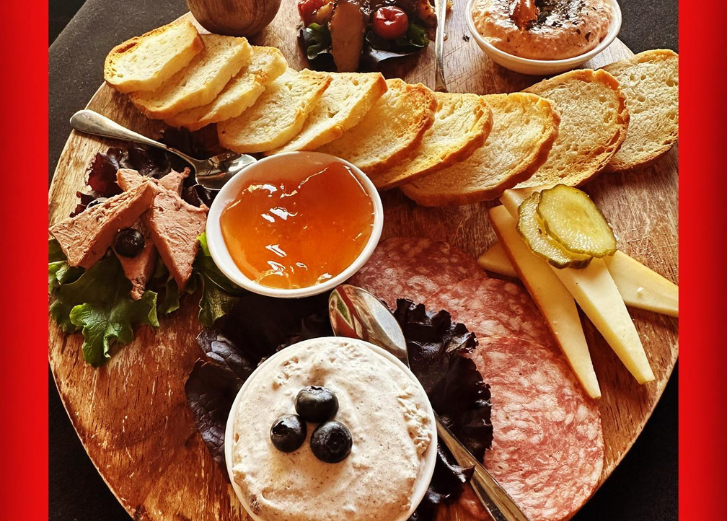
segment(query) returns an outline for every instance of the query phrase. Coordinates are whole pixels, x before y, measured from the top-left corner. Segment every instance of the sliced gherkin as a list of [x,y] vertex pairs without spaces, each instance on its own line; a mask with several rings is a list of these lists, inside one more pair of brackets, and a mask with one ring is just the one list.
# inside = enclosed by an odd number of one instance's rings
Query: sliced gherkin
[[614,254],[617,248],[616,239],[611,228],[603,215],[595,204],[585,192],[569,186],[557,185],[552,188],[541,192],[540,201],[537,207],[537,212],[543,223],[547,234],[558,242],[568,251],[600,258],[605,256]]
[[591,260],[591,256],[577,254],[570,252],[564,248],[556,241],[548,235],[537,212],[538,205],[541,197],[540,192],[536,192],[523,201],[519,208],[519,216],[517,226],[518,232],[534,253],[546,259],[549,263],[557,268],[585,268]]

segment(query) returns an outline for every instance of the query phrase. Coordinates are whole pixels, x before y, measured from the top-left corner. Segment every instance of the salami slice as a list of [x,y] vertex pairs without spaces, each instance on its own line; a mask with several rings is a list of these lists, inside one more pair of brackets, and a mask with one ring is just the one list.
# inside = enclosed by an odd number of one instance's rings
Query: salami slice
[[484,271],[477,265],[476,260],[460,250],[444,242],[438,242],[425,238],[394,237],[381,242],[367,263],[350,279],[348,283],[364,288],[383,300],[391,307],[395,307],[397,298],[408,298],[417,303],[426,303],[431,296],[442,288],[453,285],[462,279],[486,279]]
[[452,286],[443,288],[429,299],[428,308],[434,310],[445,309],[452,315],[453,320],[463,323],[480,338],[493,336],[512,337],[520,338],[548,346],[555,346],[555,342],[549,329],[539,310],[526,290],[519,285],[498,279],[463,280]]
[[[595,402],[585,395],[562,356],[554,349],[519,338],[480,337],[480,344],[472,356],[485,381],[492,387],[492,419],[495,435],[492,448],[485,456],[485,465],[533,521],[559,521],[568,518],[588,500],[595,490],[603,468],[604,445],[600,414]],[[466,324],[479,334],[478,324],[470,322]]]

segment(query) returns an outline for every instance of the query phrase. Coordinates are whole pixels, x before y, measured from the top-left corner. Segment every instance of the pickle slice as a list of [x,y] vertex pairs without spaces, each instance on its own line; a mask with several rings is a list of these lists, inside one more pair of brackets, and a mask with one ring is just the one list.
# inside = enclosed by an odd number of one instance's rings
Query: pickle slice
[[547,234],[560,243],[566,250],[575,253],[598,257],[614,254],[617,248],[616,239],[608,223],[596,205],[585,192],[569,186],[557,185],[555,187],[542,191],[537,211],[545,227]]
[[537,211],[541,196],[540,192],[536,192],[523,201],[519,208],[519,215],[517,229],[522,238],[534,253],[542,257],[549,263],[557,268],[585,268],[590,262],[592,257],[570,252],[564,248],[555,240],[548,235],[540,218]]

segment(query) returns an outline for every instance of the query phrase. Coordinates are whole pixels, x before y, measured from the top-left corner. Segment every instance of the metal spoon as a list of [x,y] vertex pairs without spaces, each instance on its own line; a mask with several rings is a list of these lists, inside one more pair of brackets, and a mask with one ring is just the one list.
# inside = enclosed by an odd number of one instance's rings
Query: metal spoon
[[196,177],[198,183],[208,188],[218,189],[228,180],[244,168],[257,160],[252,156],[230,152],[223,153],[206,160],[195,159],[173,148],[130,130],[108,118],[90,110],[82,110],[77,112],[71,117],[70,124],[77,131],[98,136],[129,141],[162,149],[177,156],[190,164]]
[[[339,285],[329,296],[329,317],[335,335],[361,339],[381,347],[393,355],[409,367],[408,350],[402,330],[391,312],[372,294],[360,288],[349,285]],[[470,482],[477,496],[487,511],[495,521],[529,521],[528,517],[523,513],[507,493],[485,468],[449,430],[442,422],[435,411],[438,437],[448,448],[459,465],[463,467],[474,467],[474,472]]]
[[434,5],[437,22],[435,37],[435,91],[440,92],[448,92],[447,86],[444,77],[443,51],[447,5],[447,0],[434,0]]

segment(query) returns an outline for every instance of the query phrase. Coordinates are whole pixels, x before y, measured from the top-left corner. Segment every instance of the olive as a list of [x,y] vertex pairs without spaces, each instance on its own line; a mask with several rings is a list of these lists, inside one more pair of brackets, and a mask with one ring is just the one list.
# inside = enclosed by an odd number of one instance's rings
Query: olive
[[329,421],[319,425],[314,431],[311,437],[310,444],[313,454],[320,460],[327,463],[337,463],[345,459],[350,453],[352,446],[352,440],[351,433],[345,425],[337,421]]
[[279,450],[286,453],[295,451],[302,445],[306,438],[307,430],[306,424],[299,416],[290,414],[278,418],[271,428],[270,435],[273,445]]
[[125,228],[118,232],[114,248],[117,254],[126,257],[132,258],[137,256],[143,249],[145,245],[144,235],[136,229],[130,228]]
[[309,386],[301,390],[296,397],[296,412],[305,420],[312,423],[320,423],[333,418],[336,414],[338,410],[338,401],[334,393],[325,387],[315,386]]

